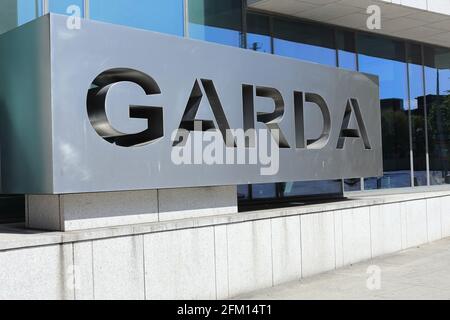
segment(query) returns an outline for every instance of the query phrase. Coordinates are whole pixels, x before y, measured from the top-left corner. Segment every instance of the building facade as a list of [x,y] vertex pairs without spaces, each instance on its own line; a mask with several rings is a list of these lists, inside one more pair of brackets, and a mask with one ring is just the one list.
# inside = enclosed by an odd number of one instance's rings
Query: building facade
[[[373,2],[363,1],[356,6],[349,1],[300,2],[291,4],[287,1],[249,1],[233,0],[221,1],[179,0],[163,1],[137,1],[131,5],[126,1],[75,0],[6,0],[2,4],[0,32],[4,32],[29,21],[47,12],[71,15],[79,14],[86,18],[218,43],[367,73],[379,75],[382,119],[384,176],[365,179],[357,177],[343,181],[303,182],[242,186],[238,187],[238,196],[243,206],[319,196],[328,197],[342,195],[342,190],[351,191],[442,185],[449,183],[449,139],[450,133],[446,118],[450,85],[450,50],[447,45],[449,40],[445,36],[448,31],[448,3],[439,0],[440,6],[429,0],[430,11],[425,11],[427,4],[425,0],[415,9],[402,5],[381,3],[381,29],[373,32],[362,24],[370,16],[364,11]],[[6,211],[20,216],[22,204],[20,197],[8,197],[1,201]],[[410,38],[390,37],[393,29],[399,34],[412,34]],[[297,15],[287,15],[289,6]],[[337,24],[322,23],[335,19]],[[413,32],[415,28],[422,30],[422,34]],[[358,23],[351,20],[360,16]],[[409,20],[416,20],[415,25]],[[11,219],[5,215],[4,220]]]
[[[84,285],[58,297],[71,298],[101,298],[124,297],[112,293],[128,288],[131,296],[138,298],[229,298],[253,289],[273,285],[438,239],[450,235],[450,212],[443,211],[449,200],[447,188],[450,180],[450,0],[395,1],[363,0],[139,0],[3,0],[0,6],[0,35],[48,13],[61,14],[194,39],[306,61],[342,69],[372,74],[379,77],[384,176],[371,178],[349,177],[345,180],[286,182],[237,186],[236,196],[242,211],[264,208],[282,207],[284,202],[296,203],[319,199],[359,196],[362,191],[376,190],[373,195],[407,192],[415,195],[381,200],[369,197],[342,205],[264,212],[257,216],[222,218],[194,226],[194,236],[187,232],[193,221],[183,221],[178,224],[113,231],[91,235],[68,235],[61,241],[49,238],[41,250],[50,256],[61,254],[50,245],[73,251],[75,259],[80,258],[81,269],[94,265],[93,261],[84,261],[86,252],[97,246],[100,257],[109,245],[107,240],[130,236],[132,243],[118,246],[124,255],[145,246],[164,256],[157,240],[176,243],[181,246],[173,252],[181,255],[185,249],[194,257],[206,253],[204,265],[183,256],[188,265],[210,268],[208,261],[215,266],[191,293],[160,280],[145,277],[146,271],[135,265],[137,274],[143,274],[143,280],[123,271],[138,288],[108,284],[114,287],[109,293],[106,285],[91,292]],[[25,198],[21,195],[0,196],[0,224],[25,220]],[[143,257],[145,265],[161,279],[170,278],[164,268]],[[293,253],[277,261],[277,247],[302,252],[299,258]],[[257,262],[237,253],[242,249],[250,256],[253,249],[263,253]],[[189,286],[193,275],[188,270],[175,280]],[[302,243],[282,243],[283,234],[298,239],[298,232]],[[215,254],[227,250],[225,261],[219,261]],[[196,243],[193,247],[184,247],[179,238]],[[160,232],[165,230],[174,231],[168,241]],[[207,245],[196,247],[197,235]],[[0,251],[15,249],[8,242]],[[53,278],[56,287],[66,280]],[[267,248],[273,246],[270,257],[264,255]],[[399,226],[386,230],[379,225]],[[392,243],[382,242],[392,234]],[[229,267],[226,271],[219,269],[222,263]],[[208,244],[213,247],[214,257],[210,255]],[[0,271],[10,266],[0,263]],[[360,243],[362,247],[352,247],[353,243]],[[113,260],[108,260],[102,260],[105,266]],[[287,215],[285,221],[276,217]],[[245,242],[249,247],[239,248]],[[144,296],[133,295],[142,291]],[[0,297],[8,296],[0,291]]]

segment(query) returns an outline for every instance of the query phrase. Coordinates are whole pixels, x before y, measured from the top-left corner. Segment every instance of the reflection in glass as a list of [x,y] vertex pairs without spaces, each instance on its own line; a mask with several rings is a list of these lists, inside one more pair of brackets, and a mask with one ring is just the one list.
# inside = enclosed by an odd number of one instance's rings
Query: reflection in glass
[[40,0],[2,0],[0,3],[0,34],[8,31],[16,27],[26,23],[42,15],[43,14],[42,1]]
[[414,173],[413,171],[414,186],[424,186],[428,184],[427,179],[426,146],[425,110],[423,100],[424,92],[422,58],[421,45],[409,44],[407,46],[408,71],[409,79],[409,104],[411,116],[411,131],[412,135],[411,140],[413,156],[413,163]]
[[237,186],[238,200],[249,200],[250,196],[249,191],[249,185],[239,185]]
[[334,45],[334,34],[333,29],[327,27],[305,23],[302,23],[279,19],[274,19],[274,53],[280,55],[331,66],[336,66],[336,51]]
[[38,0],[17,0],[17,25],[19,26],[32,20],[42,15],[43,14],[42,1]]
[[450,137],[450,49],[424,47],[425,59],[425,64],[426,94],[425,105],[427,112],[427,116],[430,168],[430,183],[433,185],[450,184],[449,163]]
[[355,40],[355,34],[349,31],[345,31],[338,30],[336,33],[336,43],[338,54],[338,67],[341,68],[350,70],[357,71],[357,62]]
[[277,197],[276,184],[255,184],[253,185],[252,186],[252,198],[255,199],[273,199]]
[[241,39],[242,37],[242,5],[240,0],[189,0],[189,37],[192,38],[238,47],[243,47]]
[[344,191],[348,192],[351,191],[361,191],[361,178],[355,178],[351,179],[345,179],[344,182]]
[[190,38],[204,40],[209,42],[213,42],[231,46],[238,47],[240,46],[240,33],[235,31],[216,27],[210,26],[201,25],[193,23],[189,23],[189,34]]
[[290,41],[279,39],[274,39],[274,52],[279,55],[322,64],[333,66],[336,64],[335,51],[330,49],[323,48],[319,48],[311,45],[298,43]]
[[270,25],[269,18],[266,16],[254,14],[247,14],[247,48],[251,50],[268,53],[272,52],[271,44],[270,31]]
[[76,6],[80,9],[80,13],[83,15],[84,0],[49,0],[48,4],[49,6],[49,11],[54,13],[68,15],[72,15],[73,13],[71,9],[68,13],[69,6]]
[[247,48],[251,50],[260,52],[271,53],[271,44],[270,37],[261,35],[248,33],[247,36]]
[[301,182],[281,183],[282,197],[307,196],[316,196],[331,195],[340,194],[342,191],[342,183],[339,179],[338,181],[307,181]]
[[90,12],[90,16],[92,19],[144,29],[183,36],[184,21],[183,0],[133,0],[131,4],[129,0],[90,0],[89,8]]
[[358,34],[359,71],[379,76],[380,86],[380,96],[382,131],[383,155],[384,177],[376,179],[366,179],[365,189],[411,187],[411,176],[409,130],[407,75],[407,67],[405,61],[405,47],[403,42],[393,40],[373,35]]

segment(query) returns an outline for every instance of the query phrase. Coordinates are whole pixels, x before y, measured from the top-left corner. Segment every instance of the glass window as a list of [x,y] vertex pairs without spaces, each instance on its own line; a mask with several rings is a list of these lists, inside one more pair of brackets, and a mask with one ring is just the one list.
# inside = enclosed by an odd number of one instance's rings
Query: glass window
[[355,71],[357,70],[357,62],[355,42],[355,35],[353,32],[337,30],[336,33],[336,44],[338,55],[338,67]]
[[407,187],[411,187],[411,177],[408,102],[407,75],[407,67],[405,61],[405,43],[378,36],[366,34],[358,34],[359,71],[379,76],[380,86],[380,97],[382,132],[384,177],[376,179],[367,179],[365,189]]
[[42,15],[42,0],[2,0],[0,3],[0,34],[8,31],[14,28],[30,21]]
[[354,178],[350,179],[345,179],[344,182],[344,191],[348,192],[351,191],[361,191],[362,186],[361,183],[361,178]]
[[21,25],[30,21],[42,15],[43,14],[42,1],[40,0],[17,0],[17,25]]
[[270,21],[269,17],[261,15],[253,14],[247,14],[247,48],[251,50],[268,53],[272,52],[271,44],[270,31]]
[[250,196],[249,185],[239,185],[237,186],[238,200],[249,200]]
[[183,35],[184,22],[183,0],[135,0],[131,1],[127,0],[90,0],[90,16],[92,19],[144,29],[177,35]]
[[450,150],[450,49],[436,48],[424,46],[425,62],[425,80],[426,93],[425,106],[427,114],[430,172],[430,183],[433,185],[450,184],[449,164],[450,156],[449,154]]
[[214,42],[237,47],[243,47],[242,41],[242,5],[241,0],[189,0],[189,35],[191,38]]
[[342,181],[338,181],[311,181],[284,183],[281,184],[282,196],[285,197],[314,196],[333,195],[342,193]]
[[72,15],[73,13],[71,10],[68,12],[69,7],[73,6],[77,6],[80,10],[81,15],[83,16],[84,6],[84,0],[49,0],[48,4],[49,6],[49,11],[55,13],[68,15],[68,14]]
[[277,197],[277,195],[276,184],[255,184],[253,185],[252,186],[252,199],[273,199]]
[[414,186],[424,186],[428,184],[427,174],[426,153],[426,133],[425,120],[424,95],[423,69],[422,62],[422,49],[420,45],[416,44],[408,44],[407,47],[408,71],[409,81],[409,105],[411,117],[411,142],[413,154],[413,172]]
[[332,66],[336,66],[336,52],[334,44],[334,33],[333,29],[323,26],[300,22],[280,19],[273,19],[274,53],[280,55]]

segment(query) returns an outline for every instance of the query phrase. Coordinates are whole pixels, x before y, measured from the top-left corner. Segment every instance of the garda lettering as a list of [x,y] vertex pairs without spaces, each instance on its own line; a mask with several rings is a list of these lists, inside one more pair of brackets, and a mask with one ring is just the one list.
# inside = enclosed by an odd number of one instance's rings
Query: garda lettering
[[[289,143],[279,125],[283,118],[285,111],[285,104],[283,96],[278,89],[248,84],[242,84],[243,120],[245,133],[255,134],[255,126],[257,122],[264,124],[273,135],[280,148],[315,149],[322,149],[329,143],[332,123],[332,119],[328,105],[324,98],[317,93],[297,91],[293,91],[294,101],[295,136],[295,143]],[[141,146],[153,143],[164,137],[164,108],[160,106],[147,106],[129,105],[129,118],[139,118],[148,120],[147,130],[131,134],[121,132],[113,127],[108,118],[106,110],[106,100],[109,90],[113,84],[121,82],[131,82],[141,87],[147,95],[154,95],[161,94],[161,90],[154,78],[140,71],[125,68],[109,69],[97,76],[93,82],[87,96],[87,110],[90,122],[98,135],[107,141],[121,147],[130,147]],[[217,90],[213,80],[200,78],[195,81],[178,128],[180,133],[184,130],[190,132],[196,130],[218,130],[221,134],[224,142],[229,147],[235,147],[234,139],[228,139],[231,129]],[[365,150],[370,150],[371,146],[359,104],[358,99],[353,97],[349,97],[346,104],[344,115],[340,124],[339,139],[335,149],[343,149],[346,139],[362,139]],[[316,106],[319,110],[323,121],[323,129],[319,136],[313,139],[305,139],[305,117],[304,113],[305,103]],[[215,121],[196,119],[201,100],[205,98],[202,93],[205,92],[214,117]],[[273,101],[275,108],[273,112],[258,112],[255,118],[255,97],[269,99]],[[183,135],[179,134],[173,142],[173,147],[185,143]],[[356,119],[357,129],[348,128],[352,116]],[[245,147],[255,147],[252,143],[256,139],[247,139]]]

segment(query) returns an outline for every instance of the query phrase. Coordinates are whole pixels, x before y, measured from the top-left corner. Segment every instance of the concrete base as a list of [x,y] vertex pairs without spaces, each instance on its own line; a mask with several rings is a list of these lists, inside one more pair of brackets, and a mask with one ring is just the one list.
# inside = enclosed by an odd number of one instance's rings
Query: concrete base
[[359,196],[347,201],[244,213],[159,222],[85,231],[53,232],[29,231],[20,226],[0,226],[0,299],[219,299],[232,298],[256,290],[303,278],[420,245],[450,236],[450,191],[441,191],[393,195]]
[[59,231],[71,231],[155,222],[225,214],[237,213],[237,192],[235,186],[227,186],[223,187],[212,187],[158,190],[80,194],[48,195],[26,195],[26,227],[32,229]]

